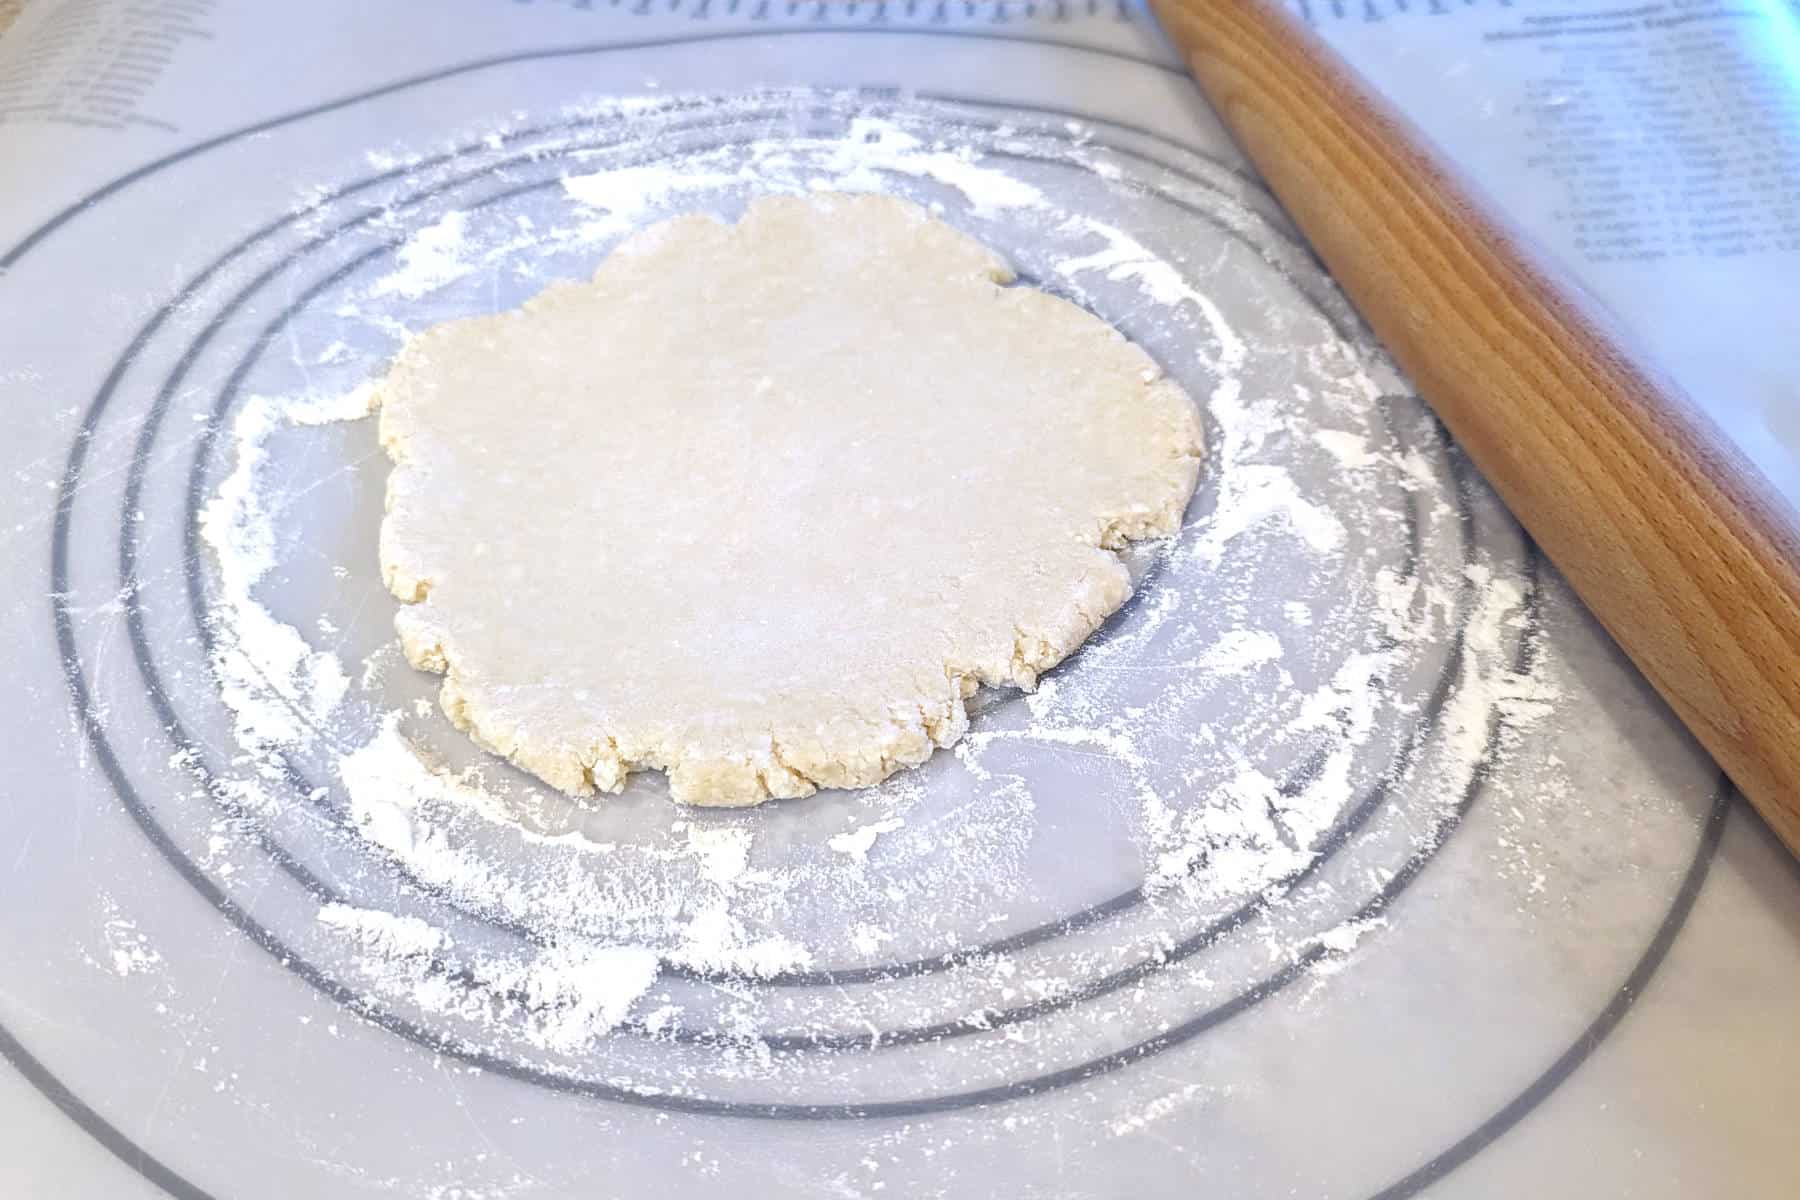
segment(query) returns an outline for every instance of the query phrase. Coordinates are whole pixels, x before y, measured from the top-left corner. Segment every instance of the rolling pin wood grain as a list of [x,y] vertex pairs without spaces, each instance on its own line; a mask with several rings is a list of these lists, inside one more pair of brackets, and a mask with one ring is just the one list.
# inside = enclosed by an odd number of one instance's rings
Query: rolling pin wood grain
[[1538,256],[1427,143],[1277,0],[1150,0],[1212,104],[1364,316],[1490,483],[1628,654],[1791,849],[1800,854],[1800,545],[1791,511],[1684,393],[1654,373],[1600,308]]

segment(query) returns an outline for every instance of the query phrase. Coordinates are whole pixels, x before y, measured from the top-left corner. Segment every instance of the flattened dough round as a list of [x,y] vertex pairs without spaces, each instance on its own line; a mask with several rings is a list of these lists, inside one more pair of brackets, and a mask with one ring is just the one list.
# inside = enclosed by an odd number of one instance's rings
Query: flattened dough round
[[955,741],[967,727],[964,700],[982,683],[1030,688],[1127,598],[1132,584],[1114,549],[1177,529],[1200,469],[1201,432],[1194,404],[1137,346],[1075,305],[1021,285],[997,255],[914,205],[879,195],[761,198],[733,225],[689,215],[640,232],[615,249],[589,282],[555,284],[515,311],[440,324],[409,340],[381,385],[380,439],[394,461],[380,543],[385,581],[405,604],[396,622],[409,662],[444,674],[442,709],[478,742],[568,793],[619,790],[633,769],[666,769],[676,800],[736,806],[873,783]]

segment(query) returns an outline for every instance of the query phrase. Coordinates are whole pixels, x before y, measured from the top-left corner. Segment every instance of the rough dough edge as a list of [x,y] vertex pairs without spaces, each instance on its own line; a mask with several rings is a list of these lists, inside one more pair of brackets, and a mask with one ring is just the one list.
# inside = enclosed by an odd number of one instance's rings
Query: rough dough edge
[[[621,792],[634,772],[665,771],[673,800],[696,807],[750,807],[775,799],[802,798],[822,788],[858,788],[872,785],[955,744],[969,728],[966,702],[982,685],[1034,691],[1041,675],[1067,658],[1130,598],[1134,589],[1121,552],[1129,545],[1176,534],[1198,482],[1205,446],[1195,402],[1139,347],[1102,318],[1049,293],[1026,287],[1028,294],[1068,306],[1102,323],[1146,358],[1145,403],[1156,393],[1185,419],[1161,501],[1103,515],[1085,543],[1095,552],[1092,567],[1078,580],[1070,620],[1059,629],[1014,628],[1012,645],[968,664],[944,663],[945,693],[904,714],[889,713],[888,733],[852,756],[839,747],[817,756],[781,742],[771,728],[761,755],[668,762],[656,754],[633,754],[608,733],[582,747],[537,747],[525,743],[466,689],[449,632],[426,618],[433,581],[421,570],[410,569],[392,549],[390,515],[413,481],[408,429],[399,426],[385,400],[386,383],[424,344],[471,317],[438,323],[409,337],[371,390],[380,443],[393,465],[386,484],[379,553],[384,583],[402,605],[394,617],[404,656],[414,668],[443,676],[438,705],[448,719],[477,745],[568,794],[579,797]],[[1014,294],[1015,271],[995,251],[948,225],[990,259],[974,276],[1002,294]],[[705,214],[685,214],[635,231],[607,256],[664,236],[673,225],[698,219],[731,227]],[[510,312],[524,314],[575,282],[554,282]],[[937,220],[922,207],[893,197],[853,196],[850,201],[877,200],[910,210],[925,222]],[[796,198],[768,197],[751,202],[755,205]]]

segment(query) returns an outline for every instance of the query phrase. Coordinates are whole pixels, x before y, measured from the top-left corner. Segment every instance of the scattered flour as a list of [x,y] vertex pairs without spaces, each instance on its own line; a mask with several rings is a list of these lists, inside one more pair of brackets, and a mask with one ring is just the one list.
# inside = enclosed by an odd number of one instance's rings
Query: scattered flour
[[904,819],[897,817],[892,817],[865,825],[851,831],[835,835],[828,839],[827,844],[832,850],[860,861],[866,861],[869,852],[880,835],[894,831],[904,826]]
[[144,974],[155,970],[163,961],[162,955],[133,921],[125,917],[112,897],[102,894],[100,898],[105,915],[101,928],[105,959],[97,962],[90,957],[89,961],[121,978]]
[[[995,707],[950,754],[851,798],[829,837],[787,805],[749,819],[688,815],[655,794],[630,793],[595,812],[558,807],[490,761],[460,767],[437,718],[389,695],[387,642],[352,669],[271,613],[262,594],[284,554],[268,444],[278,429],[366,417],[372,396],[249,398],[234,419],[235,465],[202,512],[201,531],[219,566],[213,665],[248,770],[215,788],[237,811],[270,814],[295,804],[279,765],[293,756],[327,764],[309,803],[336,806],[359,851],[404,875],[407,903],[325,902],[316,930],[384,1004],[568,1056],[615,1028],[669,1040],[698,1020],[768,1071],[765,1031],[849,1026],[873,1034],[907,1019],[1003,1029],[1008,1005],[1065,994],[1085,977],[1166,953],[1170,929],[1204,922],[1239,905],[1269,910],[1321,859],[1321,848],[1360,795],[1400,783],[1424,760],[1446,781],[1472,777],[1489,751],[1489,713],[1518,724],[1540,718],[1558,698],[1539,680],[1510,670],[1526,585],[1485,563],[1422,581],[1380,560],[1401,535],[1378,526],[1402,495],[1446,493],[1446,470],[1418,445],[1382,433],[1379,373],[1347,345],[1318,351],[1292,395],[1249,385],[1267,357],[1181,264],[1151,249],[1139,231],[1060,206],[1041,186],[996,165],[977,138],[958,142],[933,122],[853,113],[839,133],[778,136],[562,178],[570,212],[559,224],[518,215],[495,232],[461,211],[444,214],[405,237],[389,271],[336,311],[398,337],[406,328],[387,312],[539,246],[599,245],[681,208],[756,191],[891,189],[908,180],[954,198],[972,219],[1028,229],[1057,248],[1045,275],[1104,312],[1103,296],[1127,295],[1191,362],[1164,364],[1197,383],[1213,425],[1200,520],[1138,566],[1152,575],[1132,609],[1022,703]],[[1136,854],[1141,902],[1089,938],[1018,955],[981,950],[1032,898],[1033,854],[1066,818],[1071,779]],[[900,957],[958,972],[959,1010],[946,1016],[922,987],[880,1011],[810,1009],[794,990],[760,986]],[[1440,737],[1426,748],[1406,740],[1447,639],[1456,619],[1467,631]],[[1267,961],[1322,944],[1338,968],[1379,919],[1282,941]],[[1436,787],[1398,846],[1428,849],[1447,790]],[[1104,180],[1119,166],[1084,140],[1050,149]],[[1202,1095],[1191,1087],[1123,1122],[1138,1129]],[[1342,577],[1335,589],[1271,603],[1266,588]],[[1440,502],[1419,537],[1459,538],[1454,510]],[[1209,987],[1204,970],[1169,970],[1169,987]],[[1256,572],[1277,558],[1293,576],[1272,586]],[[339,341],[314,356],[316,365],[353,359]],[[334,575],[360,575],[373,563],[346,563]]]
[[466,260],[466,241],[467,215],[460,211],[452,211],[433,224],[417,232],[398,252],[399,270],[377,281],[372,290],[374,297],[398,296],[407,299],[416,299],[466,274],[472,268]]

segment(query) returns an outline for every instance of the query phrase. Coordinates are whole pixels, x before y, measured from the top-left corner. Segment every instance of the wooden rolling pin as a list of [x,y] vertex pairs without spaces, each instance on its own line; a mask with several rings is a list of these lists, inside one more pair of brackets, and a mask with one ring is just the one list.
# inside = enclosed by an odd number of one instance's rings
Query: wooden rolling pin
[[1427,142],[1278,0],[1149,0],[1212,104],[1379,337],[1504,500],[1623,648],[1790,848],[1800,855],[1800,536],[1793,513],[1684,393],[1654,372],[1609,318],[1535,252]]

